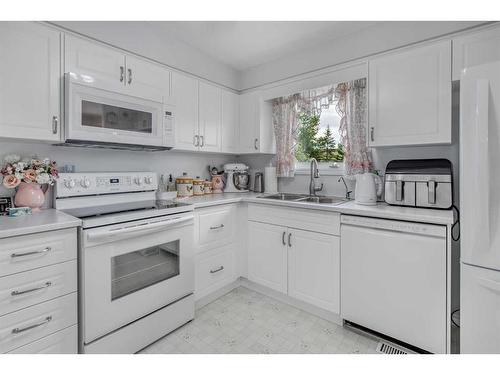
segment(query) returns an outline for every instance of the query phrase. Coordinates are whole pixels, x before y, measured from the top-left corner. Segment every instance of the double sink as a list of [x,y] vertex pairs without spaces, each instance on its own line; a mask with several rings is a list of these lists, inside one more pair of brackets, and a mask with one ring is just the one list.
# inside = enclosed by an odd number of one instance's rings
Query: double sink
[[288,201],[293,202],[300,202],[309,203],[337,205],[343,203],[347,201],[347,199],[341,197],[327,196],[317,196],[300,194],[284,193],[275,194],[263,196],[259,196],[258,198],[274,200]]

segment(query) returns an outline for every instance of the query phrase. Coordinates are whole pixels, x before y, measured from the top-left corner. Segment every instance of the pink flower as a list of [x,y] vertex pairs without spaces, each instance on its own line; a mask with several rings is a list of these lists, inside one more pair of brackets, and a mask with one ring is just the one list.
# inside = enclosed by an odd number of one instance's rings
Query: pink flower
[[13,171],[13,166],[11,164],[7,163],[2,169],[0,172],[3,175],[8,175],[12,173]]
[[33,182],[35,181],[37,176],[35,171],[33,169],[29,169],[24,172],[24,178],[26,181],[27,182]]
[[7,188],[14,188],[18,186],[20,183],[22,181],[13,175],[8,175],[3,178],[3,185]]

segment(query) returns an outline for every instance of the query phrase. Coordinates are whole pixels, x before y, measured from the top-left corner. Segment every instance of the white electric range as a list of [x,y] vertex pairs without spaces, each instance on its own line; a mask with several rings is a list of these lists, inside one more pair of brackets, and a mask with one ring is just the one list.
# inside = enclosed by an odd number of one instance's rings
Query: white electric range
[[194,318],[194,292],[193,205],[169,201],[156,201],[157,177],[153,172],[122,172],[117,173],[62,173],[56,185],[55,208],[82,219],[83,224],[79,233],[79,295],[80,351],[84,353],[134,353]]

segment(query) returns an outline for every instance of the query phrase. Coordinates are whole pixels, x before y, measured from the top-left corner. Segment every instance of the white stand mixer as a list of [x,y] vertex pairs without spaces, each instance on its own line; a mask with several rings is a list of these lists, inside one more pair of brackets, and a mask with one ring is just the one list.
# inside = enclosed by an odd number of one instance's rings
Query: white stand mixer
[[228,193],[241,192],[248,192],[250,183],[250,177],[248,172],[249,166],[241,163],[230,163],[224,165],[224,171],[226,175],[226,184],[224,192]]

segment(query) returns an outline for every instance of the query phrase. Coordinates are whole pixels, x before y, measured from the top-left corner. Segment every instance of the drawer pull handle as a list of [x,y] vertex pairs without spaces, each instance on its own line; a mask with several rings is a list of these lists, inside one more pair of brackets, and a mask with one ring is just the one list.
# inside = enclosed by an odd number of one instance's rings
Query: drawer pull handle
[[221,224],[217,226],[212,226],[211,225],[210,230],[214,230],[224,228],[224,224]]
[[52,316],[47,316],[42,322],[31,325],[26,327],[20,328],[16,328],[12,329],[12,334],[17,334],[36,328],[49,323],[52,319]]
[[45,249],[41,250],[34,251],[21,253],[12,253],[11,256],[12,258],[21,257],[39,254],[44,254],[52,250],[52,248],[50,247],[46,247]]
[[12,297],[13,296],[17,296],[22,295],[28,293],[35,292],[40,290],[45,289],[51,286],[53,284],[50,282],[51,281],[47,282],[42,286],[24,290],[15,290],[11,292]]
[[225,269],[223,268],[225,267],[221,266],[220,267],[214,270],[210,270],[210,273],[213,274],[221,271]]

